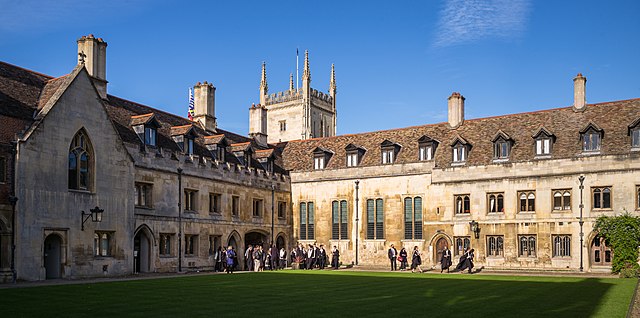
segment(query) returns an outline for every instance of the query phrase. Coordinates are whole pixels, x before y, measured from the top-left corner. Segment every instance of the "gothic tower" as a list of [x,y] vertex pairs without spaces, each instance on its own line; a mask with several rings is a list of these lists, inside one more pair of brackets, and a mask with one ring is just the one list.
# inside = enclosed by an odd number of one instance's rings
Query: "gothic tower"
[[250,135],[263,143],[265,135],[267,142],[274,143],[292,140],[336,136],[336,87],[334,66],[332,65],[328,94],[311,88],[311,75],[308,52],[305,50],[305,55],[302,78],[302,85],[298,89],[294,87],[292,74],[290,75],[289,90],[269,94],[266,75],[266,65],[263,61],[260,88],[260,104],[252,106],[250,110]]

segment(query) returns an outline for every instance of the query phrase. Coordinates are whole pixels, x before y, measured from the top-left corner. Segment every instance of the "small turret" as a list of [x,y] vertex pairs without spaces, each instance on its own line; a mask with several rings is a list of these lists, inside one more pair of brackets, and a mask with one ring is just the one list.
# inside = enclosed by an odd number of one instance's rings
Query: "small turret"
[[290,80],[289,85],[289,89],[292,93],[294,90],[294,84],[293,75],[294,74],[290,73]]
[[266,72],[266,64],[264,61],[262,64],[262,72],[260,86],[260,102],[261,106],[266,104],[266,99],[268,92],[268,88]]

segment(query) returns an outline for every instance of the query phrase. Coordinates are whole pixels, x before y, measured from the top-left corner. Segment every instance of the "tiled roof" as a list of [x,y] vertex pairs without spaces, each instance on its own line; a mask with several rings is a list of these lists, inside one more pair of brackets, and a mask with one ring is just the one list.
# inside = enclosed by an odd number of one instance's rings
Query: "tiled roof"
[[171,136],[183,135],[187,134],[191,131],[193,130],[193,124],[188,124],[190,125],[176,126],[172,126],[170,132],[171,132]]
[[267,149],[263,150],[257,150],[255,153],[255,158],[258,159],[263,158],[267,158],[271,157],[274,153],[274,149]]
[[555,137],[551,158],[570,158],[582,156],[580,133],[590,122],[604,131],[602,142],[601,155],[619,154],[629,154],[631,147],[631,141],[628,133],[629,125],[640,117],[640,99],[627,100],[594,104],[589,104],[584,112],[577,112],[571,107],[477,119],[467,120],[457,129],[450,129],[448,123],[442,123],[398,129],[289,142],[283,153],[286,169],[293,171],[313,171],[313,151],[318,147],[329,150],[335,154],[327,163],[326,169],[346,168],[346,152],[345,147],[351,143],[359,145],[368,150],[361,159],[360,166],[372,166],[381,165],[381,143],[387,140],[403,145],[396,157],[396,164],[418,162],[418,140],[423,136],[428,136],[442,145],[436,149],[434,160],[436,167],[451,167],[452,153],[450,145],[459,139],[473,146],[467,157],[466,166],[493,164],[493,147],[492,138],[501,131],[514,141],[508,162],[521,162],[534,160],[535,152],[533,136],[543,128]]
[[131,126],[142,125],[149,123],[154,117],[154,114],[152,113],[148,113],[150,114],[137,115],[131,116]]
[[229,147],[229,151],[232,152],[244,151],[248,150],[251,146],[251,143],[249,142],[244,142],[242,143],[235,143],[230,145]]
[[224,134],[218,134],[220,135],[205,136],[204,139],[204,144],[206,145],[219,144],[226,139]]

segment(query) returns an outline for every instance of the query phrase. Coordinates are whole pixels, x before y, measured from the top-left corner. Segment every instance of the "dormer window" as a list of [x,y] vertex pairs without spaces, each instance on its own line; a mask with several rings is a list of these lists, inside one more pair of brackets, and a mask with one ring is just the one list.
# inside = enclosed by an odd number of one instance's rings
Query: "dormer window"
[[457,137],[451,144],[452,148],[452,162],[455,164],[463,164],[466,162],[471,146],[468,142],[461,137]]
[[603,130],[593,123],[588,124],[580,133],[581,134],[582,148],[583,152],[590,153],[598,153],[601,149],[601,140],[604,134]]
[[365,153],[365,149],[362,147],[352,144],[350,144],[345,147],[346,155],[346,161],[347,167],[355,167],[359,165],[362,157]]
[[327,165],[330,158],[333,154],[331,151],[324,149],[320,147],[316,147],[313,152],[314,156],[314,169],[316,170],[320,170],[325,169]]
[[628,133],[631,137],[631,146],[633,150],[640,150],[640,118],[637,118],[632,124],[628,126]]
[[433,160],[433,158],[438,142],[434,140],[427,136],[422,136],[418,141],[418,155],[420,161],[428,161]]
[[265,171],[273,172],[273,154],[274,150],[272,149],[267,149],[265,150],[257,150],[255,153],[255,157],[257,161],[261,164]]
[[220,134],[221,135],[207,136],[204,137],[204,143],[206,147],[209,151],[212,159],[221,162],[225,162],[225,149],[228,144],[224,135]]
[[157,145],[157,128],[161,126],[156,119],[153,113],[148,114],[132,116],[131,119],[131,124],[134,130],[142,142],[147,146],[156,147]]
[[196,136],[195,131],[192,125],[186,125],[182,126],[177,126],[171,127],[171,135],[173,139],[185,155],[192,155],[194,152],[194,141]]
[[532,137],[535,141],[535,157],[546,157],[551,155],[552,151],[552,147],[555,140],[555,136],[543,127],[542,126]]
[[512,144],[513,146],[513,140],[507,135],[503,131],[499,131],[496,136],[492,140],[494,145],[494,149],[493,154],[494,160],[508,160],[510,155]]
[[383,141],[381,144],[382,164],[393,164],[396,160],[397,155],[401,147],[399,144],[392,142],[388,140]]
[[230,144],[230,150],[242,166],[247,167],[251,167],[251,157],[253,153],[253,149],[251,146],[251,142],[244,142],[242,143]]

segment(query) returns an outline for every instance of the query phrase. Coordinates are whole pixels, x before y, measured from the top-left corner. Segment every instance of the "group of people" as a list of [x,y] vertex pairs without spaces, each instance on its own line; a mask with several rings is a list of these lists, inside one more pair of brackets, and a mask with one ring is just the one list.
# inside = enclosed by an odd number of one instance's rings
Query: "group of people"
[[230,245],[226,250],[220,246],[216,252],[215,250],[214,257],[215,264],[214,271],[219,272],[224,271],[228,273],[232,273],[237,266],[238,262],[237,255],[234,248]]
[[273,245],[266,250],[264,249],[262,245],[248,245],[244,255],[245,259],[245,270],[258,272],[260,271],[264,271],[265,268],[269,270],[277,270],[286,268],[287,253],[284,248],[279,249]]
[[[400,262],[400,271],[406,270],[408,253],[404,247],[398,252],[392,243],[388,251],[388,257],[390,261],[391,271],[397,271],[397,262]],[[453,271],[464,271],[466,268],[470,274],[474,266],[473,259],[474,261],[474,249],[467,248],[459,260],[459,262]],[[411,261],[411,271],[413,272],[417,271],[421,273],[423,271],[421,267],[422,261],[421,253],[417,246],[414,246]],[[440,260],[441,264],[441,274],[445,269],[448,273],[452,264],[452,254],[446,245],[442,251],[442,255]]]
[[[404,247],[398,252],[392,243],[388,251],[388,257],[390,261],[391,265],[391,271],[397,270],[397,262],[400,262],[400,271],[405,271],[408,264],[408,253]],[[414,246],[411,259],[411,266],[410,268],[412,272],[418,271],[419,273],[423,272],[421,266],[422,262],[422,258],[421,253],[417,246]]]
[[[328,264],[328,255],[323,244],[318,245],[314,244],[309,244],[306,247],[300,243],[292,249],[290,257],[291,263],[298,263],[301,269],[325,269]],[[335,269],[339,269],[339,252],[336,246],[334,246],[331,252],[331,262],[330,266]]]

